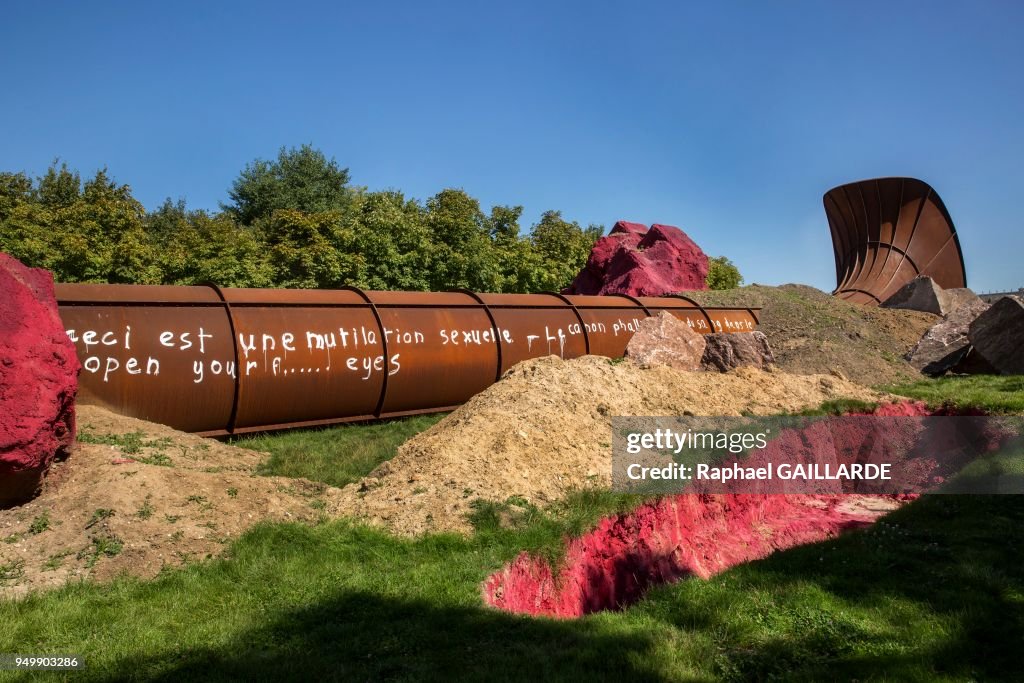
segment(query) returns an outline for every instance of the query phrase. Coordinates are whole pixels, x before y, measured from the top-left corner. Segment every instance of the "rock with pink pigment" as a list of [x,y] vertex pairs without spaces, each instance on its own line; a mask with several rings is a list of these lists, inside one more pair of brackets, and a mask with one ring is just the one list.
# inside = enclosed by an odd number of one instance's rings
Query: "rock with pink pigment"
[[43,475],[54,458],[73,444],[75,428],[74,401],[77,389],[77,375],[80,367],[73,344],[67,337],[57,310],[52,275],[46,270],[28,268],[10,256],[0,253],[0,392],[0,506],[5,507],[28,501],[37,491]]
[[698,370],[705,350],[705,336],[691,329],[688,324],[680,320],[666,311],[662,311],[659,315],[643,319],[639,322],[637,330],[628,343],[625,356],[643,365],[666,365],[677,369],[689,371]]
[[592,295],[621,294],[635,296],[660,296],[681,291],[706,289],[706,280],[709,266],[708,257],[683,231],[673,226],[655,224],[648,230],[641,224],[618,221],[608,235],[596,241],[585,267],[563,293]]

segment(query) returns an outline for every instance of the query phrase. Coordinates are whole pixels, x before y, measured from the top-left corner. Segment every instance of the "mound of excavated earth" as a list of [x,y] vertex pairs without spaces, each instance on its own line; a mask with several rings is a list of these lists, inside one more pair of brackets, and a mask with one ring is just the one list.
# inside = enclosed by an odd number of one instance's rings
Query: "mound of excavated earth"
[[344,487],[338,510],[407,535],[439,530],[469,531],[467,516],[475,499],[503,501],[516,496],[539,505],[550,503],[572,490],[590,486],[607,487],[611,484],[611,417],[617,415],[687,415],[734,416],[746,413],[771,414],[811,407],[836,397],[878,401],[881,394],[831,375],[793,375],[783,372],[741,368],[728,373],[685,372],[664,366],[645,367],[594,356],[565,361],[553,356],[519,363],[500,380],[430,429],[407,441],[396,456],[358,483]]
[[915,311],[865,306],[849,303],[809,286],[789,284],[777,287],[753,285],[731,290],[688,292],[687,295],[707,306],[762,306],[759,330],[765,333],[779,367],[787,372],[805,374],[837,372],[862,385],[873,386],[920,379],[920,372],[905,360],[905,356],[940,318],[934,314]]
[[0,595],[10,597],[84,578],[106,581],[123,572],[145,578],[154,576],[163,568],[219,555],[229,542],[251,526],[263,520],[316,521],[330,512],[330,500],[339,490],[304,480],[254,475],[265,454],[186,434],[163,426],[117,415],[92,405],[78,407],[79,441],[68,460],[54,463],[39,496],[22,506],[0,511],[0,567]]

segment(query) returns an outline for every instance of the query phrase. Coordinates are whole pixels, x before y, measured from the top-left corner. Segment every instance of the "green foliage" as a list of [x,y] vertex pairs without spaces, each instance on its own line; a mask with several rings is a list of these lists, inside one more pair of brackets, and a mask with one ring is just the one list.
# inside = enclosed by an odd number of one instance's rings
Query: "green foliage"
[[237,287],[335,288],[350,285],[368,289],[438,291],[460,288],[491,292],[534,292],[563,289],[584,266],[594,241],[604,232],[601,226],[582,227],[548,210],[527,235],[521,229],[522,206],[494,206],[486,213],[478,201],[460,189],[445,189],[421,203],[394,190],[371,192],[350,185],[348,171],[309,145],[280,150],[275,160],[255,160],[244,168],[228,192],[231,201],[217,213],[189,209],[183,200],[168,200],[148,214],[126,186],[115,183],[103,169],[87,180],[56,160],[42,177],[33,179],[23,173],[0,173],[0,249],[30,266],[50,269],[58,281],[190,285],[210,282]]
[[346,212],[351,202],[353,191],[349,186],[349,171],[340,167],[334,159],[328,160],[322,152],[309,145],[303,145],[296,149],[281,148],[276,159],[272,161],[257,159],[245,167],[228,192],[232,202],[221,207],[242,225],[254,225],[260,221],[268,219],[278,210],[288,210],[312,213],[335,211]]
[[709,258],[709,269],[706,281],[707,287],[712,290],[719,290],[734,289],[740,286],[743,282],[743,278],[738,269],[728,258],[724,256]]
[[51,522],[48,511],[42,511],[44,512],[34,518],[29,528],[29,533],[35,535],[43,532],[51,528]]

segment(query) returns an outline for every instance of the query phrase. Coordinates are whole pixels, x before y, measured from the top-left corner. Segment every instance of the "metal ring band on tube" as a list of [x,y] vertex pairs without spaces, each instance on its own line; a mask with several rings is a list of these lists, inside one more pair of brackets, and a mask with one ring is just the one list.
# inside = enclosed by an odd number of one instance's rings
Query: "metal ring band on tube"
[[575,304],[565,296],[560,293],[548,291],[540,292],[540,293],[556,297],[557,298],[565,303],[571,308],[580,324],[584,336],[585,346],[585,352],[588,356],[590,353],[590,342],[586,324],[582,317],[582,316]]
[[502,362],[502,353],[500,336],[500,332],[495,319],[488,305],[481,299],[477,293],[471,290],[463,288],[458,288],[450,291],[467,295],[471,297],[481,305],[491,323],[496,347],[497,361],[495,375],[495,381],[499,380],[501,376]]
[[709,324],[709,329],[713,332],[715,332],[714,322],[703,306],[691,298],[681,294],[669,294],[666,298],[673,298],[685,300],[698,308]]
[[[352,291],[361,297],[368,305],[378,325],[382,347],[381,352],[386,364],[389,357],[387,343],[387,339],[384,329],[382,319],[375,304],[363,290],[354,286],[345,286],[340,289],[347,291]],[[386,370],[383,374],[381,391],[377,405],[373,412],[374,418],[379,419],[386,400],[388,384],[388,378],[389,374]]]
[[232,347],[235,364],[235,372],[232,405],[228,422],[225,430],[230,434],[234,432],[240,398],[241,380],[241,370],[238,343],[238,339],[232,307],[219,286],[209,281],[206,285],[214,290],[224,306],[232,339]]
[[626,299],[630,301],[641,308],[645,313],[648,317],[652,317],[652,315],[648,308],[638,299],[630,295],[624,294],[618,294],[613,296],[618,296]]

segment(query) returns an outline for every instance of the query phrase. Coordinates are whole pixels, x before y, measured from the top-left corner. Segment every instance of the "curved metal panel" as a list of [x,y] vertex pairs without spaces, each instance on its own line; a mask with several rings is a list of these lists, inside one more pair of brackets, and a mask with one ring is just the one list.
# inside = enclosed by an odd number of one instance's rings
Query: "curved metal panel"
[[895,177],[865,180],[839,186],[828,191],[822,199],[833,242],[837,279],[834,295],[856,303],[877,306],[918,275],[927,275],[943,288],[966,287],[966,273],[957,233],[947,210],[940,197],[928,184],[916,179]]

